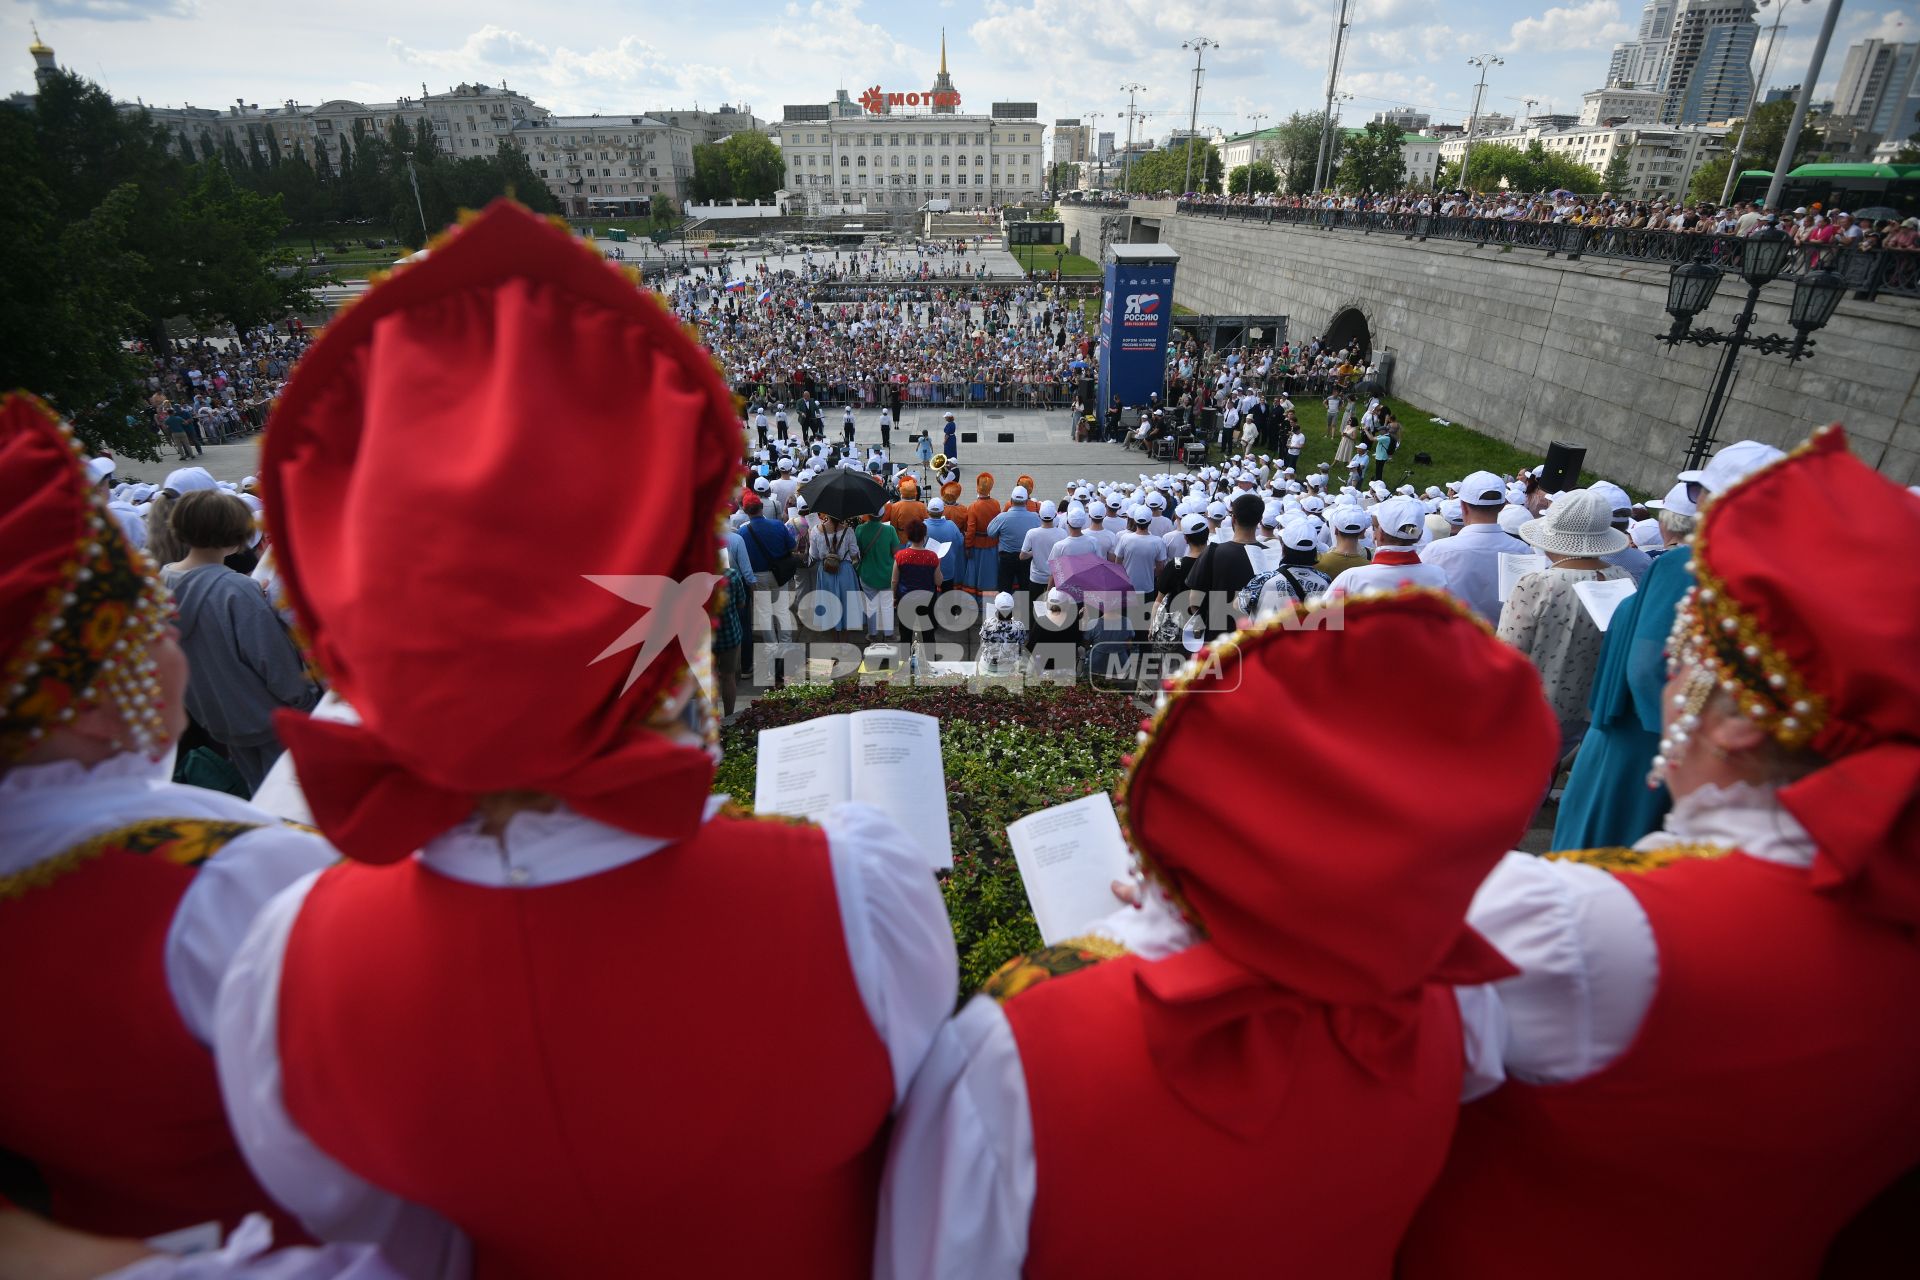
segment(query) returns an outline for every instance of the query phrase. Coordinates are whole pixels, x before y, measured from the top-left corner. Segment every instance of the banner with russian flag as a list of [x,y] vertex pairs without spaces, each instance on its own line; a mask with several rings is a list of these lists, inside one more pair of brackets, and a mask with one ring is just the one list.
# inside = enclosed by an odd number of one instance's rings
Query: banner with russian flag
[[761,304],[765,303],[770,299],[772,292],[770,288],[764,288],[757,298],[757,302]]
[[744,292],[747,286],[747,282],[743,279],[728,281],[724,287],[727,292],[734,293]]

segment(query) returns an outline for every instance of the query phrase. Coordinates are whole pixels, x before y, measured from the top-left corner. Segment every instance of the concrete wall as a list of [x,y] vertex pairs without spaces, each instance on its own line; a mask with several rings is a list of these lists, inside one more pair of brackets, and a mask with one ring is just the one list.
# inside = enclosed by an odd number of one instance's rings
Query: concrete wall
[[[1646,492],[1669,488],[1708,392],[1719,348],[1663,347],[1652,335],[1665,329],[1666,268],[1588,257],[1572,264],[1534,250],[1433,241],[1412,243],[1398,236],[1226,223],[1214,219],[1169,215],[1134,219],[1135,238],[1156,239],[1180,251],[1174,300],[1203,314],[1286,314],[1300,340],[1323,332],[1335,313],[1353,306],[1366,315],[1374,344],[1394,351],[1393,392],[1433,413],[1542,454],[1551,439],[1586,445],[1592,469]],[[1901,484],[1920,483],[1920,302],[1884,298],[1868,304],[1847,299],[1817,341],[1817,355],[1798,364],[1750,353],[1741,361],[1720,429],[1720,441],[1750,436],[1788,447],[1828,420],[1845,423],[1857,454]],[[1070,246],[1096,258],[1101,224],[1098,211],[1060,207]],[[1762,296],[1756,330],[1786,333],[1791,285],[1777,282]],[[1729,330],[1745,295],[1745,285],[1730,277],[1698,326]]]

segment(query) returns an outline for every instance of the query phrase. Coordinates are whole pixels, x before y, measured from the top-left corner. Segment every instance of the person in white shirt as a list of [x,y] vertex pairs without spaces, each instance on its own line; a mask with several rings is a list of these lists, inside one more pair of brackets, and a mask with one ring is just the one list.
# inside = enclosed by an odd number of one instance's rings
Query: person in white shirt
[[1500,529],[1499,517],[1506,504],[1504,486],[1500,478],[1487,471],[1476,471],[1465,478],[1459,488],[1459,502],[1464,524],[1450,537],[1434,541],[1420,552],[1423,564],[1440,568],[1446,574],[1446,587],[1490,625],[1497,625],[1500,612],[1498,593],[1500,554],[1532,555],[1532,547]]
[[1049,580],[1049,558],[1055,545],[1068,536],[1067,530],[1056,527],[1058,509],[1052,500],[1042,501],[1038,514],[1041,522],[1039,526],[1026,532],[1019,555],[1020,559],[1029,563],[1029,580],[1036,590],[1034,594],[1039,596],[1038,588],[1044,588]]
[[1133,589],[1144,594],[1152,594],[1157,568],[1170,560],[1172,555],[1163,538],[1153,535],[1150,526],[1150,509],[1143,504],[1135,506],[1130,516],[1131,529],[1120,536],[1116,544],[1114,558],[1126,570]]
[[1448,577],[1443,569],[1422,562],[1419,554],[1414,548],[1425,532],[1425,512],[1421,502],[1411,498],[1395,496],[1376,504],[1372,509],[1376,548],[1370,563],[1345,569],[1332,582],[1330,593],[1355,593],[1410,585],[1446,589]]

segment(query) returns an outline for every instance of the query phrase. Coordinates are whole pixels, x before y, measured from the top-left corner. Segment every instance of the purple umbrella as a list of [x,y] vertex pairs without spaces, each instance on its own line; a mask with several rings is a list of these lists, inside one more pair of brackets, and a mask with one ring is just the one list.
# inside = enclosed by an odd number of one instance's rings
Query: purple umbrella
[[1090,594],[1123,593],[1131,590],[1131,581],[1120,567],[1093,554],[1062,557],[1055,565],[1051,585],[1082,601]]

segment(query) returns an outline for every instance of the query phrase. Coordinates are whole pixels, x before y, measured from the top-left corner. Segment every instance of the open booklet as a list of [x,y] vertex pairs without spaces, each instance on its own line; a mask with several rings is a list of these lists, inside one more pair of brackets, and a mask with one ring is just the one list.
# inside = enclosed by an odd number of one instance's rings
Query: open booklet
[[754,807],[758,812],[816,819],[833,804],[854,802],[872,805],[891,817],[920,847],[932,868],[951,868],[953,860],[938,723],[934,717],[904,711],[869,710],[822,717],[759,733]]
[[1601,632],[1608,631],[1612,615],[1624,601],[1635,593],[1636,588],[1632,578],[1624,576],[1613,580],[1582,581],[1572,584],[1575,594]]
[[1497,586],[1497,597],[1503,605],[1511,594],[1513,587],[1522,576],[1550,568],[1550,563],[1544,554],[1536,552],[1528,554],[1501,552],[1499,556]]
[[1007,836],[1044,942],[1050,946],[1080,934],[1119,907],[1110,884],[1129,875],[1133,861],[1108,793],[1102,792],[1028,815],[1008,825]]

